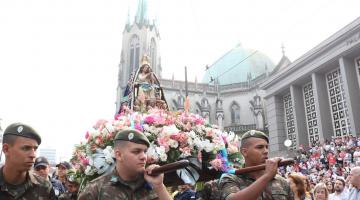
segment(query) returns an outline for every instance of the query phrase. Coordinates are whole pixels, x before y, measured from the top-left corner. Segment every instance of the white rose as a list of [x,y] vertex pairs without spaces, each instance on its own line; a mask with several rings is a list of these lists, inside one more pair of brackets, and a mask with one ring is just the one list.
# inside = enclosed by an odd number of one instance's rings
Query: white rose
[[160,160],[164,162],[167,160],[167,154],[165,153],[160,155]]
[[170,139],[168,142],[169,146],[173,148],[177,148],[178,146],[178,142],[176,140]]
[[210,143],[210,141],[206,139],[207,140],[203,141],[204,150],[207,152],[212,152],[214,150],[215,146],[214,144]]
[[91,176],[95,174],[95,170],[93,170],[91,166],[90,167],[89,164],[85,170],[85,174],[89,176]]
[[203,140],[202,142],[199,138],[195,138],[193,142],[194,142],[195,146],[200,150],[204,149],[204,147]]
[[190,131],[189,134],[190,137],[192,138],[196,138],[197,137],[195,132],[194,131]]
[[159,158],[158,152],[157,154],[155,147],[154,146],[154,145],[151,144],[148,150],[147,151],[147,156],[155,160],[156,162]]
[[164,126],[162,132],[163,134],[168,135],[176,134],[180,132],[175,125],[170,125],[172,126]]

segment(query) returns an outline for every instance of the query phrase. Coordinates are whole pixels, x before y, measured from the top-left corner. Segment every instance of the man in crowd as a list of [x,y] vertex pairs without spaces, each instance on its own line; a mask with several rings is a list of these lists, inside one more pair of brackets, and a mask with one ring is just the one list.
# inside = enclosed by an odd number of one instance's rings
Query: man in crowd
[[335,182],[334,188],[335,192],[329,195],[329,200],[347,200],[348,198],[348,193],[346,188],[345,187],[345,180],[341,178],[337,178]]
[[52,185],[56,196],[57,197],[61,196],[59,195],[65,192],[65,189],[63,185],[60,181],[50,177],[49,175],[50,167],[48,160],[44,157],[39,157],[35,159],[34,167],[34,171],[37,175],[42,177],[51,182]]
[[192,190],[192,186],[189,184],[185,184],[183,185],[179,185],[178,188],[179,192],[174,196],[174,200],[188,200],[197,198],[195,196],[195,191]]
[[21,123],[15,123],[8,126],[5,130],[3,136],[3,141],[2,150],[4,153],[6,158],[4,166],[0,168],[0,199],[12,200],[13,199],[56,199],[55,194],[50,182],[36,175],[29,172],[34,163],[36,155],[36,151],[41,142],[41,138],[37,132],[31,127]]
[[349,192],[349,200],[359,200],[360,198],[360,166],[359,166],[352,168],[352,169],[349,176],[349,180],[352,187]]
[[274,199],[272,200],[282,199],[293,200],[294,198],[293,194],[290,189],[289,184],[286,180],[279,175],[277,175],[278,165],[280,159],[278,158],[268,159],[268,145],[269,141],[267,136],[263,132],[252,130],[244,134],[241,141],[241,152],[245,160],[245,167],[250,167],[266,163],[266,169],[246,174],[237,175],[231,174],[225,174],[220,181],[221,200],[228,200],[242,199],[251,200],[257,200]]
[[68,170],[66,178],[66,182],[67,192],[64,193],[60,195],[59,200],[77,200],[78,192],[79,192],[80,182],[80,178],[77,177],[76,174],[75,170]]
[[147,159],[146,151],[150,145],[150,143],[144,134],[134,129],[127,129],[117,133],[114,140],[114,151],[116,159],[116,166],[112,173],[100,177],[90,182],[80,195],[78,200],[99,200],[112,199],[116,200],[125,199],[153,199],[166,200],[171,198],[163,182],[164,175],[162,174],[155,176],[150,176],[153,169],[157,167],[156,165],[151,165],[145,170],[145,166]]
[[66,179],[67,171],[71,169],[72,169],[72,167],[69,162],[63,161],[61,162],[60,163],[56,165],[57,169],[57,178],[56,176],[57,180],[58,180],[62,183],[66,190],[65,183],[66,185]]

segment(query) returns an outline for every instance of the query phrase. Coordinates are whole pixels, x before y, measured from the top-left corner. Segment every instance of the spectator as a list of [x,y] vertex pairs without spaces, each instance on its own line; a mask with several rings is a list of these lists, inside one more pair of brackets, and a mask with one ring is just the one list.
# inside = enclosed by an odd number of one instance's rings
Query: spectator
[[341,178],[337,178],[334,188],[335,192],[329,195],[329,200],[348,200],[348,193],[346,188],[345,187],[345,180]]
[[183,184],[185,185],[180,185],[178,186],[178,190],[179,192],[174,196],[174,200],[186,200],[195,199],[195,191],[192,190],[192,186],[189,184]]
[[352,187],[350,190],[349,195],[349,200],[359,200],[360,198],[360,168],[359,166],[357,167],[352,168],[351,172],[349,176],[349,180]]
[[315,186],[314,191],[314,200],[328,200],[329,193],[327,188],[325,184],[323,183],[319,183]]
[[290,174],[288,178],[289,178],[290,187],[292,191],[294,194],[294,200],[310,200],[310,194],[309,196],[306,192],[305,186],[305,182],[303,176],[293,173],[294,174]]
[[38,175],[42,177],[51,182],[52,185],[55,193],[56,197],[58,197],[63,193],[65,192],[65,189],[60,181],[50,177],[49,175],[50,167],[48,160],[44,157],[39,157],[35,159],[34,168],[34,172]]
[[357,145],[356,150],[353,154],[353,158],[356,165],[356,166],[360,166],[360,147],[358,146]]
[[334,192],[334,185],[332,181],[327,181],[326,184],[326,186],[330,195],[332,193]]
[[56,165],[57,169],[57,175],[56,179],[58,179],[62,183],[65,188],[66,188],[66,179],[67,171],[71,169],[72,169],[72,168],[69,162],[63,161]]

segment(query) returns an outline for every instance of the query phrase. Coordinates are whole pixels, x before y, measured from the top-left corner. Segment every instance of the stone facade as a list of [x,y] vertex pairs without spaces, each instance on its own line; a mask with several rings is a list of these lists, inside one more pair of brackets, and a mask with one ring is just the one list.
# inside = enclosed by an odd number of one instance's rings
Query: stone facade
[[271,151],[287,150],[283,145],[284,139],[292,139],[295,148],[302,144],[306,146],[316,143],[320,143],[335,136],[360,135],[360,91],[359,87],[360,75],[360,17],[354,21],[330,37],[289,65],[271,76],[261,85],[261,89],[265,90],[265,94],[270,141],[270,147]]

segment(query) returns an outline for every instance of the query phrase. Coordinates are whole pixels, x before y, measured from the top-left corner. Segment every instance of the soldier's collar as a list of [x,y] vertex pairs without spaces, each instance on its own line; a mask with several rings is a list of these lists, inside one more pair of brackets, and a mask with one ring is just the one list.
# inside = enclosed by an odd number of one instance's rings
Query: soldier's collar
[[40,184],[36,178],[34,177],[37,176],[32,173],[29,173],[28,171],[27,176],[28,178],[26,179],[30,180],[31,183],[36,185]]
[[0,169],[0,187],[4,185],[5,184],[3,174],[3,165]]
[[145,182],[144,178],[140,178],[134,181],[130,181],[132,182],[122,180],[117,171],[115,167],[111,175],[110,182],[115,185],[117,184],[121,184],[126,186],[132,189],[133,190],[135,190],[141,187],[146,187],[146,180]]
[[[28,182],[29,181],[34,184],[40,184],[37,179],[36,179],[32,173],[28,172],[27,171],[26,178],[25,182]],[[4,166],[3,165],[0,169],[0,186],[4,185],[5,183],[4,177],[3,174],[3,170]]]

